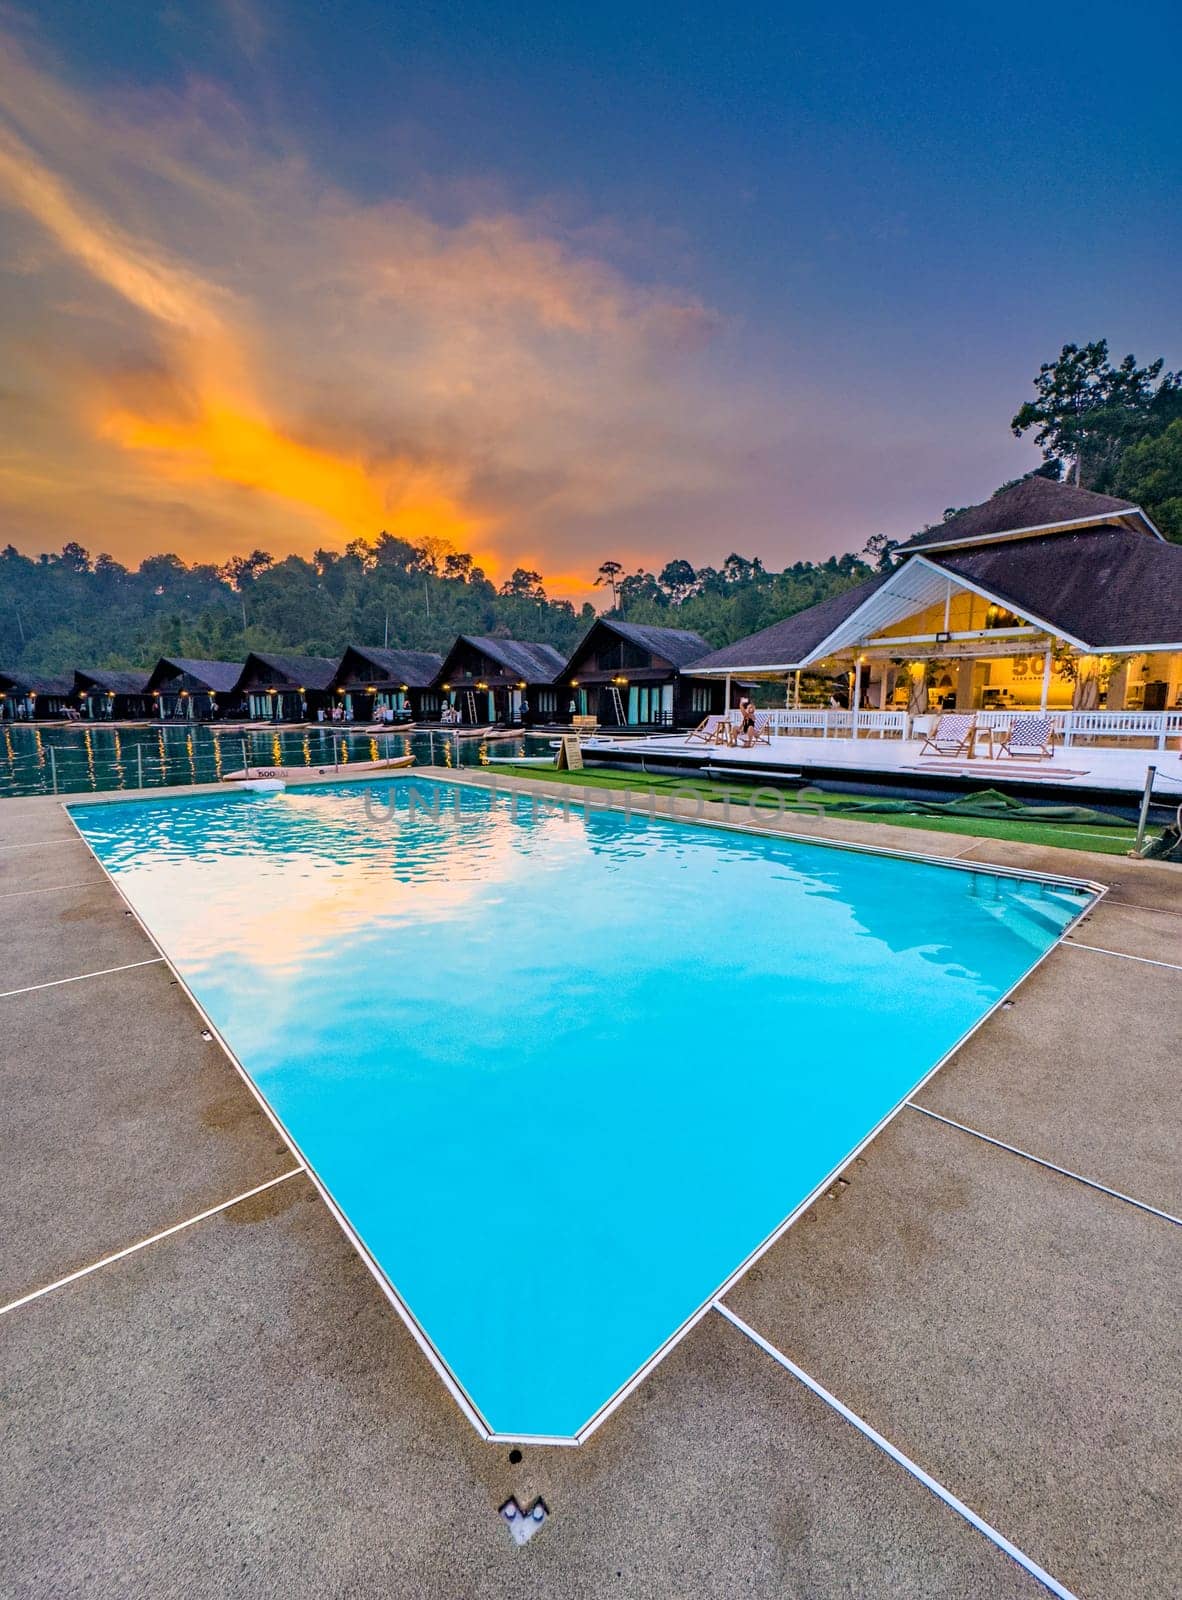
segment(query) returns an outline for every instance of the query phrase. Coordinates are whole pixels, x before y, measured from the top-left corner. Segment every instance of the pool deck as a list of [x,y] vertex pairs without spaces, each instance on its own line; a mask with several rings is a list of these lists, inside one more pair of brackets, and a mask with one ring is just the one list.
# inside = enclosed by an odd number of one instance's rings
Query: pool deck
[[[520,1464],[474,1434],[180,989],[53,799],[0,802],[0,1176],[5,1224],[0,1306],[113,1255],[117,1258],[0,1316],[0,1541],[10,1591],[26,1600],[138,1596],[563,1597],[941,1597],[1038,1597],[1048,1590],[723,1314],[710,1312],[582,1449],[526,1449]],[[727,1308],[1071,1592],[1088,1600],[1165,1600],[1182,1590],[1179,1374],[1182,1370],[1182,1229],[1158,1212],[1181,1216],[1182,868],[947,834],[795,816],[762,824],[799,834],[1101,881],[1109,894],[916,1098],[727,1297]],[[496,1512],[511,1494],[526,1506],[541,1494],[552,1516],[528,1545],[517,1549]],[[520,1184],[523,1227],[532,1214],[528,1176],[490,1169],[489,1182]],[[659,808],[718,821],[721,809],[663,797]],[[513,786],[548,793],[544,777]]]
[[910,785],[950,783],[957,787],[985,787],[1003,782],[1009,787],[1135,799],[1144,791],[1149,765],[1155,767],[1154,798],[1175,805],[1182,801],[1182,756],[1176,748],[1158,750],[1137,739],[1106,745],[1081,740],[1068,747],[1056,746],[1053,758],[1022,760],[982,755],[967,759],[922,754],[924,741],[866,735],[862,737],[778,736],[751,747],[713,747],[678,734],[614,738],[602,732],[585,745],[585,757],[631,765],[642,760],[654,766],[662,761],[771,773],[779,772]]

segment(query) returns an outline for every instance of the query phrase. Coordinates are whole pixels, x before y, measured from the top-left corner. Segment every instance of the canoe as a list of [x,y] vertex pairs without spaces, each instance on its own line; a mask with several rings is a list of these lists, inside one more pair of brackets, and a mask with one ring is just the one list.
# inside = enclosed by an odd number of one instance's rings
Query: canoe
[[222,782],[243,782],[261,779],[297,780],[301,777],[338,775],[351,776],[358,773],[407,768],[415,763],[414,754],[373,761],[350,761],[338,764],[283,766],[254,766],[225,773],[222,777]]

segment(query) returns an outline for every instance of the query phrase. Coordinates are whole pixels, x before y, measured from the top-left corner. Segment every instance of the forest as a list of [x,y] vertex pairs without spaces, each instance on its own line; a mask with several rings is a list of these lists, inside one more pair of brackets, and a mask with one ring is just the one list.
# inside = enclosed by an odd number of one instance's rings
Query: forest
[[[163,654],[240,661],[250,649],[336,657],[350,643],[444,650],[460,632],[529,639],[569,650],[596,616],[595,608],[548,597],[541,573],[520,567],[497,587],[465,552],[407,542],[382,531],[341,551],[319,549],[310,559],[255,550],[218,564],[187,564],[171,553],[151,555],[133,569],[73,542],[31,558],[10,545],[0,551],[0,667],[63,673],[77,666],[148,667]],[[1182,542],[1182,375],[1164,371],[1162,359],[1140,368],[1131,355],[1113,365],[1104,340],[1085,346],[1067,345],[1034,379],[1035,399],[1024,403],[1010,423],[1016,436],[1032,433],[1045,458],[1040,473],[1135,501],[1146,509],[1166,536]],[[732,553],[715,568],[672,558],[658,571],[626,572],[619,561],[605,558],[588,580],[602,588],[610,616],[695,630],[716,648],[828,597],[892,565],[899,541],[874,533],[860,552],[771,570],[757,557]]]

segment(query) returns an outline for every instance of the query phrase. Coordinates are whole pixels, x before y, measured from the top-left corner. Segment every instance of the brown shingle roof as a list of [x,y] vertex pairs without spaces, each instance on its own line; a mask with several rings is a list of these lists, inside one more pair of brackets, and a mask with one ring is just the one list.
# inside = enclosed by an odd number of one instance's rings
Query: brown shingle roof
[[701,657],[709,648],[708,642],[697,633],[689,630],[668,627],[631,624],[607,618],[599,618],[599,624],[647,652],[668,661],[673,665],[682,668]]
[[816,604],[756,633],[692,662],[686,670],[689,675],[704,669],[728,668],[759,670],[775,667],[790,667],[808,658],[827,636],[879,588],[890,574],[882,574]]
[[[442,658],[438,653],[405,649],[390,649],[353,645],[343,654],[334,682],[344,682],[351,657],[375,670],[370,676],[375,681],[406,685],[411,688],[426,688],[434,682],[442,665]],[[355,681],[363,681],[366,677],[364,670],[357,675]]]
[[93,688],[117,694],[142,695],[146,690],[151,675],[143,669],[129,670],[101,669],[76,669],[74,683],[76,690],[80,692]]
[[1152,538],[1122,526],[1101,527],[1003,542],[970,549],[933,553],[930,560],[955,576],[980,585],[1019,614],[1046,621],[1056,630],[1096,650],[1182,643],[1182,547]]
[[187,675],[213,693],[229,693],[234,690],[243,669],[243,663],[180,657],[174,658],[160,658],[149,680],[149,688],[180,675]]
[[240,683],[246,680],[253,662],[260,662],[288,681],[291,685],[313,690],[326,690],[333,679],[338,664],[336,659],[281,655],[252,651],[248,656],[239,679]]
[[74,690],[74,679],[68,676],[45,675],[16,668],[0,671],[0,690],[20,695],[31,693],[50,696],[70,696]]
[[1033,475],[999,492],[989,500],[960,512],[943,523],[917,534],[901,548],[908,550],[955,543],[970,543],[1024,530],[1044,529],[1052,526],[1092,519],[1098,522],[1123,512],[1133,512],[1138,509],[1131,502]]
[[548,685],[554,681],[564,664],[563,657],[550,644],[486,636],[460,635],[445,658],[439,676],[451,668],[452,657],[462,645],[467,644],[489,659],[500,664],[504,670],[515,675],[526,683]]

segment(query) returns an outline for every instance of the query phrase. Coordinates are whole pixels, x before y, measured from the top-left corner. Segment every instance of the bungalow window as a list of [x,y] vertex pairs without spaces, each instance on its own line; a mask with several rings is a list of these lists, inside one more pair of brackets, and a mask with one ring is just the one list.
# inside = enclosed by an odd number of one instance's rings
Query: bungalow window
[[672,685],[631,685],[628,692],[628,723],[634,725],[672,723]]
[[429,714],[438,713],[440,709],[440,697],[436,692],[424,691],[420,697],[420,705],[422,714]]
[[711,704],[711,688],[707,685],[699,685],[693,687],[691,691],[691,709],[694,714],[701,716],[709,715]]
[[539,689],[537,693],[537,711],[543,715],[556,715],[558,707],[557,691],[553,689]]

